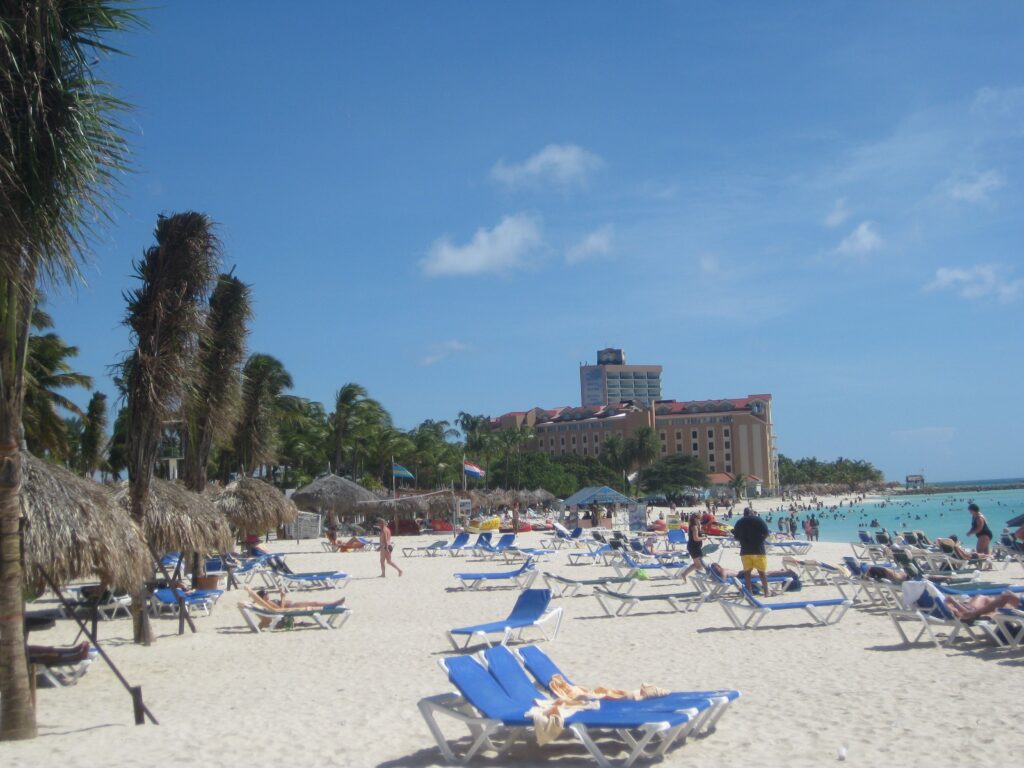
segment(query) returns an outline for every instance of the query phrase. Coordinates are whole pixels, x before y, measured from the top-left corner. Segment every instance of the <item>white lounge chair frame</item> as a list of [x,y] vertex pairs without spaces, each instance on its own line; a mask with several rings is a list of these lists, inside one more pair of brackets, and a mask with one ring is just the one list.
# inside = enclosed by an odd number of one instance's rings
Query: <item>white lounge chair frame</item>
[[697,610],[700,603],[701,593],[697,592],[684,595],[677,594],[651,595],[638,596],[624,593],[619,593],[598,587],[594,591],[594,596],[607,616],[614,617],[629,615],[638,605],[649,603],[666,603],[676,612],[685,613]]
[[[275,629],[285,618],[311,618],[319,627],[327,630],[340,628],[348,620],[352,613],[351,609],[346,608],[342,611],[325,612],[315,609],[302,609],[275,611],[266,610],[249,603],[239,603],[238,607],[246,623],[253,632],[258,633]],[[260,619],[268,619],[271,623],[265,627],[260,627]]]
[[[722,599],[719,603],[735,627],[742,630],[749,629],[757,629],[770,614],[799,609],[795,606],[782,609],[772,607],[770,603],[763,606],[756,606],[746,601],[726,600]],[[814,600],[798,607],[809,615],[814,623],[820,626],[825,626],[839,623],[852,605],[852,600],[845,599],[840,602],[829,606],[814,605]]]
[[[547,586],[552,592],[552,597],[564,597],[568,598],[577,596],[582,588],[589,586],[614,586],[623,593],[630,593],[639,581],[633,577],[636,573],[631,573],[623,577],[616,577],[616,579],[601,580],[601,584],[594,584],[586,583],[586,580],[576,580],[548,572],[544,572],[543,576]],[[628,578],[628,581],[619,581],[618,578]],[[599,581],[595,579],[590,581]]]

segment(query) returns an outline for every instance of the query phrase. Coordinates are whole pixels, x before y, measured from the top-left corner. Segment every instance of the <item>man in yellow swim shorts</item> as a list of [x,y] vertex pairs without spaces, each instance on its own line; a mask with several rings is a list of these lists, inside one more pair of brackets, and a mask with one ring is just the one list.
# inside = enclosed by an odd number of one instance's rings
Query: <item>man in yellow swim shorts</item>
[[768,596],[767,559],[765,541],[768,539],[770,532],[765,522],[755,514],[751,507],[744,508],[743,516],[736,524],[733,529],[733,534],[740,544],[740,553],[747,590],[753,593],[752,580],[752,573],[755,569],[759,573],[763,589],[763,595]]

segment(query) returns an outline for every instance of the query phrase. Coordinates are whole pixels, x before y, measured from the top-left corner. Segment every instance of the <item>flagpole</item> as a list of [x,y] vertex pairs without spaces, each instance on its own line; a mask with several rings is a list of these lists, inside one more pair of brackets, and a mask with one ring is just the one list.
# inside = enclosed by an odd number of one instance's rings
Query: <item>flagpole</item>
[[467,478],[465,465],[466,461],[465,453],[464,452],[462,462],[462,489],[464,493],[467,489]]
[[396,483],[395,468],[394,456],[392,455],[391,459],[392,465],[392,497],[397,499]]

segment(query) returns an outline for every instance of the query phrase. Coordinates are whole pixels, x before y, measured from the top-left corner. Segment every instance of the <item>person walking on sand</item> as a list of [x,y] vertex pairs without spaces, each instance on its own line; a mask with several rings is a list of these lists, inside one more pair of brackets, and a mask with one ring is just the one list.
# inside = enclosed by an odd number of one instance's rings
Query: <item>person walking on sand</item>
[[386,565],[390,565],[397,570],[399,577],[403,575],[402,569],[393,562],[392,557],[394,546],[392,542],[392,534],[384,519],[379,517],[377,521],[380,527],[380,554],[381,578],[386,577]]
[[747,589],[753,594],[752,579],[752,571],[757,570],[760,576],[764,596],[768,596],[767,558],[765,542],[771,533],[764,521],[757,517],[751,507],[744,508],[743,516],[736,524],[733,529],[733,534],[740,544],[740,554],[744,572],[744,576]]
[[989,555],[989,549],[993,534],[987,523],[986,518],[982,514],[978,505],[972,502],[968,505],[968,509],[971,514],[972,522],[971,528],[966,535],[970,536],[973,535],[977,537],[977,546],[976,550],[979,555]]
[[703,544],[704,540],[701,522],[701,515],[695,512],[690,514],[688,528],[687,551],[693,562],[682,572],[680,579],[685,582],[688,575],[697,569],[706,570],[703,561]]

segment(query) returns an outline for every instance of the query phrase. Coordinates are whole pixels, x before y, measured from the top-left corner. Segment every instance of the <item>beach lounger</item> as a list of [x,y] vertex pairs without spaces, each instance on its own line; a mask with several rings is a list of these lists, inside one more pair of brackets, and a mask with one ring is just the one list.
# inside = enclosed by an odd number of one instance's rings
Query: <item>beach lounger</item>
[[609,558],[619,559],[618,553],[610,544],[605,544],[600,547],[588,550],[580,550],[569,552],[567,556],[569,564],[574,565],[588,565],[597,564],[603,561],[606,565],[609,561]]
[[532,558],[536,563],[544,560],[549,556],[555,554],[554,550],[527,547],[513,546],[504,551],[503,556],[506,563],[513,563],[520,559],[527,559]]
[[586,587],[603,587],[610,588],[614,587],[627,594],[632,590],[637,582],[632,573],[627,575],[610,578],[599,578],[582,580],[572,579],[544,571],[543,576],[548,587],[555,597],[576,597],[580,590]]
[[782,564],[784,568],[789,568],[797,573],[802,582],[819,586],[838,586],[847,584],[848,580],[840,568],[824,562],[812,559],[800,559],[788,555],[783,557]]
[[485,552],[491,547],[492,531],[486,531],[478,534],[477,536],[477,540],[471,545],[464,547],[465,551],[480,552]]
[[1015,650],[1024,647],[1024,609],[1001,608],[992,615],[993,624],[983,623],[981,628],[986,631],[994,642],[1000,647]]
[[696,609],[699,604],[704,593],[696,590],[692,591],[672,593],[655,593],[639,595],[615,591],[604,587],[595,587],[594,595],[606,615],[610,617],[629,615],[639,604],[666,604],[677,612],[688,612]]
[[[720,566],[713,564],[703,571],[697,571],[692,574],[693,583],[703,595],[700,601],[693,610],[699,610],[704,603],[715,601],[735,591],[737,582],[731,578],[724,576]],[[784,592],[793,584],[794,579],[789,575],[768,576],[769,593],[775,595]],[[758,587],[760,586],[760,577],[753,579]]]
[[[671,692],[665,696],[642,700],[636,703],[651,709],[662,709],[686,706],[687,702],[697,699],[710,699],[714,705],[709,717],[691,731],[696,735],[704,735],[712,731],[730,703],[741,696],[740,691],[728,689]],[[575,684],[550,658],[542,649],[534,645],[524,645],[513,650],[503,649],[519,658],[525,668],[545,692],[549,693],[552,680],[557,676],[570,685]],[[614,706],[614,701],[602,702],[602,706]],[[484,652],[491,654],[490,650]]]
[[[902,586],[902,608],[889,610],[889,615],[903,642],[909,645],[919,642],[927,634],[936,647],[952,644],[962,634],[974,640],[989,636],[979,625],[985,621],[962,621],[953,614],[945,603],[945,596],[936,585],[926,580],[904,582]],[[903,626],[908,623],[921,625],[913,640]],[[945,641],[939,638],[945,631]]]
[[779,603],[768,603],[760,600],[747,590],[745,585],[735,580],[743,601],[723,599],[718,602],[737,629],[757,629],[767,616],[790,610],[804,610],[816,625],[824,626],[838,623],[852,605],[852,600],[842,598],[794,601]]
[[666,549],[673,550],[685,549],[688,541],[687,533],[682,529],[669,529],[667,532],[665,542]]
[[812,546],[812,542],[793,539],[792,540],[776,541],[769,541],[765,542],[767,554],[782,554],[800,556],[809,552]]
[[512,533],[507,533],[501,535],[498,541],[494,544],[485,546],[480,550],[484,557],[491,559],[500,556],[504,556],[505,552],[515,547],[516,534]]
[[71,618],[71,613],[81,616],[95,610],[101,620],[114,620],[121,612],[126,616],[130,616],[131,598],[128,593],[119,593],[106,589],[101,589],[99,585],[89,585],[78,588],[78,597],[71,604],[71,611],[62,603],[57,608],[60,615],[66,618]]
[[485,584],[494,587],[515,587],[522,590],[530,587],[537,576],[536,566],[533,558],[527,558],[518,570],[505,572],[458,572],[454,574],[465,589],[474,590]]
[[264,574],[270,581],[266,586],[288,591],[322,589],[333,589],[346,586],[349,577],[347,573],[339,571],[329,571],[298,573],[275,570]]
[[670,579],[678,578],[690,563],[685,561],[641,563],[637,562],[629,552],[621,551],[619,560],[611,563],[618,576],[622,576],[642,569],[650,577]]
[[447,549],[446,541],[438,540],[428,545],[422,546],[407,546],[402,548],[403,557],[411,557],[417,554],[422,554],[426,556],[433,556],[439,552]]
[[850,546],[853,552],[854,557],[862,561],[869,561],[876,564],[883,564],[892,560],[891,553],[889,547],[872,542],[866,543],[862,543],[852,542]]
[[150,597],[150,610],[153,616],[177,616],[180,608],[179,596],[182,600],[186,611],[190,616],[197,614],[207,616],[211,614],[213,606],[223,593],[223,590],[197,590],[190,593],[180,589],[161,588],[154,590]]
[[[495,752],[500,756],[518,741],[534,723],[526,713],[534,704],[534,697],[511,696],[478,660],[468,656],[443,658],[440,663],[458,692],[425,698],[418,703],[418,707],[445,760],[452,763],[466,764],[479,752]],[[630,768],[640,757],[661,757],[683,732],[688,731],[698,710],[694,708],[676,712],[661,712],[637,709],[622,711],[603,709],[578,711],[565,719],[565,727],[586,749],[601,768]],[[469,729],[472,741],[461,754],[456,754],[437,721],[439,715],[461,722]],[[618,738],[614,745],[618,751],[624,743],[628,750],[627,757],[614,762],[603,751],[591,730],[612,731]]]
[[[521,592],[508,617],[503,620],[448,630],[449,640],[456,650],[462,650],[475,641],[481,641],[487,645],[491,645],[487,635],[502,634],[500,645],[506,645],[511,639],[521,640],[526,629],[537,628],[547,641],[556,639],[560,628],[563,612],[562,607],[550,608],[551,592],[546,589],[528,589]],[[553,631],[548,635],[547,625],[553,623]],[[465,643],[461,646],[456,638],[465,638]]]
[[74,685],[86,672],[99,652],[86,641],[78,645],[69,647],[38,646],[28,645],[27,650],[29,663],[40,678],[56,688]]
[[[660,712],[693,711],[694,716],[686,729],[681,730],[674,738],[683,740],[691,732],[695,733],[702,729],[703,722],[711,717],[718,701],[706,696],[677,693],[666,696],[635,699],[606,697],[595,699],[598,709],[610,713],[628,713],[649,715]],[[477,657],[508,695],[518,700],[552,700],[559,698],[552,695],[549,689],[538,685],[526,670],[520,657],[507,647],[495,646],[480,652]],[[664,751],[671,748],[675,743],[663,744]]]
[[[325,629],[336,629],[343,625],[348,619],[352,612],[349,608],[342,606],[328,606],[313,608],[270,610],[251,603],[239,603],[238,607],[246,623],[253,632],[271,631],[287,620],[312,619],[316,626]],[[261,626],[261,620],[270,622],[265,626]]]

